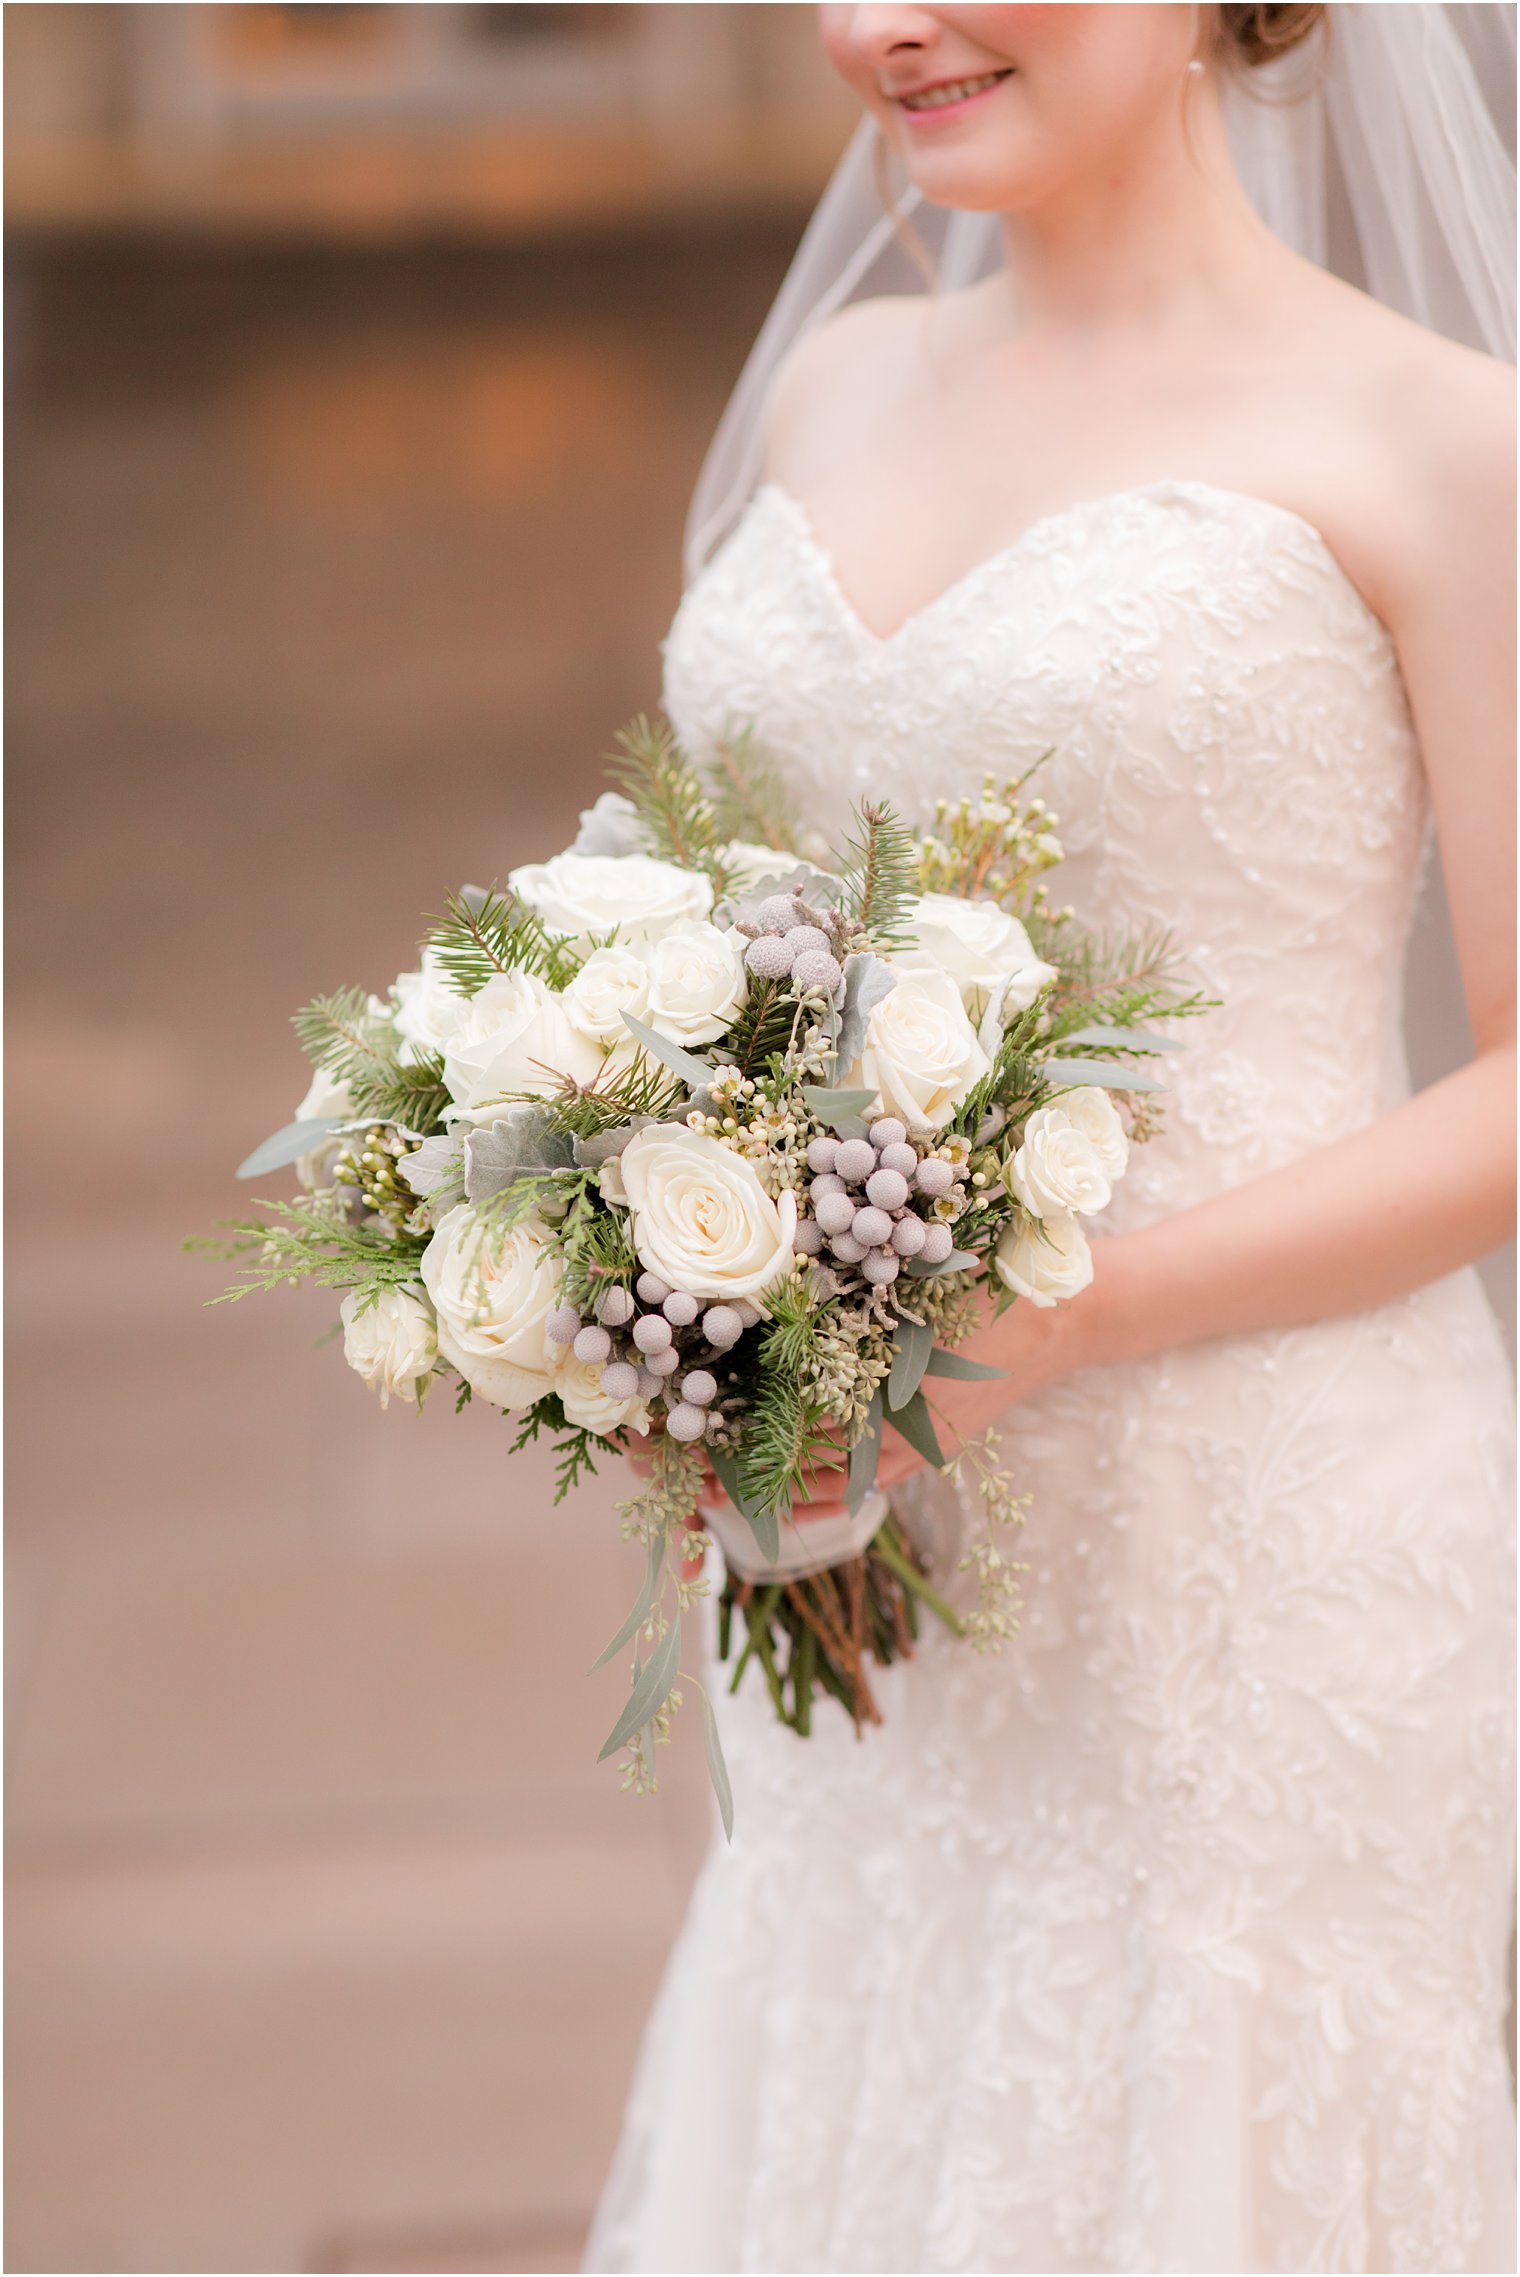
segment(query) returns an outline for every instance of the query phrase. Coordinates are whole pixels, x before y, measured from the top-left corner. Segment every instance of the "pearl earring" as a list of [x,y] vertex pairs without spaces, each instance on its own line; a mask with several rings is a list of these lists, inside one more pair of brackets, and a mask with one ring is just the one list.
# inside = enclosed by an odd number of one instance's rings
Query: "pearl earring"
[[1189,75],[1202,75],[1205,68],[1203,61],[1195,57],[1189,61],[1187,68]]

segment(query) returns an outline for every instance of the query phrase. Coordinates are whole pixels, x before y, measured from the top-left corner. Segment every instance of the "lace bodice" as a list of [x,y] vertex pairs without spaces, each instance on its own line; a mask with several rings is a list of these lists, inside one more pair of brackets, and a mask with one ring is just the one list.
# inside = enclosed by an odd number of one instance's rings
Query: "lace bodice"
[[1114,1228],[1234,1183],[1363,1124],[1406,1095],[1400,968],[1428,818],[1420,760],[1392,639],[1311,525],[1273,503],[1199,483],[1168,481],[1104,496],[1044,518],[882,639],[852,609],[801,505],[768,485],[681,608],[666,645],[666,701],[679,734],[702,752],[732,723],[748,723],[790,776],[802,811],[833,830],[852,798],[883,795],[918,820],[938,796],[979,795],[983,775],[1013,773],[1050,750],[1039,779],[1068,855],[1053,884],[1096,927],[1172,930],[1204,989],[1222,1002],[1172,1064],[1171,1134],[1138,1155]]
[[[1067,1379],[1004,1417],[1004,1451],[1033,1502],[1021,1543],[1028,1603],[1019,1638],[991,1659],[937,1631],[880,1685],[885,1724],[858,1742],[838,1715],[802,1743],[774,1725],[763,1690],[716,1691],[739,1815],[734,1848],[715,1843],[661,1994],[587,2266],[601,2270],[1491,2270],[1511,2267],[1510,2101],[1500,2033],[1512,1846],[1510,1381],[1493,1318],[1470,1271],[1369,1314],[1203,1344]],[[1184,1208],[1370,1121],[1404,1097],[1399,971],[1427,821],[1420,759],[1391,638],[1311,526],[1273,503],[1172,480],[1091,500],[1042,521],[882,640],[859,622],[800,504],[767,487],[683,602],[667,643],[667,708],[694,753],[747,723],[790,776],[802,810],[832,831],[859,794],[887,795],[914,816],[1051,752],[1043,785],[1070,856],[1055,878],[1089,924],[1171,929],[1219,1005],[1168,1060],[1164,1129],[1137,1152],[1100,1233]],[[956,1529],[976,1516],[931,1482],[902,1506],[954,1594]]]

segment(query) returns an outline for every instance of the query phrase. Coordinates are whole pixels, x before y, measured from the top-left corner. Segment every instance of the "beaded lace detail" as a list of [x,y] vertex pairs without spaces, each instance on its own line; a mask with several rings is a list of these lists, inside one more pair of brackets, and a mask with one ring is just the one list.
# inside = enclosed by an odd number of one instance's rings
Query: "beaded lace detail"
[[[772,1725],[762,1689],[722,1704],[739,1830],[708,1859],[652,2021],[588,2268],[728,2271],[1491,2270],[1511,2268],[1511,2107],[1501,2031],[1512,1849],[1510,1377],[1477,1277],[1466,1271],[1372,1314],[1215,1343],[1073,1378],[1009,1413],[1004,1444],[1032,1504],[1023,1632],[998,1658],[978,1658],[938,1632],[880,1687],[886,1723],[862,1739],[822,1714],[808,1743]],[[1221,1010],[1183,1031],[1160,1135],[1138,1152],[1106,1224],[1139,1225],[1282,1164],[1386,1112],[1408,1093],[1400,1033],[1403,944],[1429,828],[1420,759],[1392,641],[1313,527],[1278,505],[1196,483],[1166,481],[1051,515],[883,639],[858,620],[800,504],[767,486],[682,604],[667,645],[667,706],[691,749],[748,720],[826,829],[867,789],[916,814],[1052,750],[1042,781],[1069,855],[1059,881],[1089,923],[1173,928]],[[932,1483],[915,1498],[926,1538],[972,1522]]]

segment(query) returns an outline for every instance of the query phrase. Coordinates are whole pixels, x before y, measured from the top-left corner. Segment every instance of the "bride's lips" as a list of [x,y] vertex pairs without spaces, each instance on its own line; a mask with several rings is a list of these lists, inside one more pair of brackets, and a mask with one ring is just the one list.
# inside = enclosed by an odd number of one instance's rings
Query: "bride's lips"
[[892,99],[908,123],[916,129],[962,116],[974,105],[988,96],[1012,74],[1012,66],[927,84],[893,95]]

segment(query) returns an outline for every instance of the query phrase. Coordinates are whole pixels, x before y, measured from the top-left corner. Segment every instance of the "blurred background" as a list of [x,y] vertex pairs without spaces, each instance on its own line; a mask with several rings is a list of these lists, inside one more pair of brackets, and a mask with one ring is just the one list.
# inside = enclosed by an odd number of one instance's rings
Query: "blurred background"
[[[679,527],[704,445],[852,116],[816,54],[812,8],[782,5],[6,6],[10,963],[9,2126],[7,2267],[17,2270],[571,2270],[612,2145],[638,2033],[707,1832],[699,1735],[680,1729],[655,1801],[626,1799],[595,1755],[625,1690],[621,1670],[585,1674],[637,1585],[602,1482],[550,1516],[543,1466],[503,1467],[506,1425],[490,1410],[381,1413],[323,1336],[331,1305],[296,1292],[207,1313],[222,1272],[177,1246],[242,1200],[231,1166],[291,1113],[307,1079],[286,1016],[338,982],[386,983],[447,888],[563,845],[618,724],[659,699],[659,645],[678,596]],[[1411,1036],[1419,1081],[1461,1060],[1468,1037],[1437,891],[1411,950]]]

